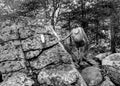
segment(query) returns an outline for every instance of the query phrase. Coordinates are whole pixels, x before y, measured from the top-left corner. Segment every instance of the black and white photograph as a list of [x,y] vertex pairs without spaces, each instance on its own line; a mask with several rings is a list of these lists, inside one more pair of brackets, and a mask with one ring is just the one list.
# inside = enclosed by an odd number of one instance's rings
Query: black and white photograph
[[0,0],[0,86],[120,86],[120,0]]

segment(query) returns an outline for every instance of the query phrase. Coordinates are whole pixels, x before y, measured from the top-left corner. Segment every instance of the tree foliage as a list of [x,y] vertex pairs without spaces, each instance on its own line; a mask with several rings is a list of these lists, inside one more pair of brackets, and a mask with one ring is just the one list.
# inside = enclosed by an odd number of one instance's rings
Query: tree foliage
[[[115,49],[115,45],[116,39],[115,41],[116,35],[115,37],[116,29],[118,32],[119,28],[118,29],[117,27],[119,27],[119,22],[116,21],[112,22],[115,18],[115,20],[117,19],[118,21],[119,15],[118,17],[119,9],[118,11],[119,7],[119,0],[114,1],[110,0],[105,0],[95,1],[97,2],[93,1],[94,2],[86,1],[85,3],[84,0],[82,0],[83,2],[79,2],[81,3],[77,4],[77,6],[73,6],[71,9],[70,7],[68,8],[72,11],[68,12],[65,12],[61,14],[61,16],[60,20],[62,21],[66,21],[66,23],[61,27],[64,28],[65,28],[69,30],[74,27],[71,26],[74,25],[76,23],[83,27],[90,38],[90,41],[96,41],[97,45],[100,43],[98,43],[100,39],[105,39],[109,40],[110,39],[107,34],[110,34],[108,33],[103,33],[103,31],[105,32],[111,30],[112,30],[111,37],[111,48],[112,52],[115,52],[114,47]],[[105,21],[108,20],[107,22]],[[116,28],[114,27],[115,26],[116,26]],[[87,4],[88,3],[90,4]]]

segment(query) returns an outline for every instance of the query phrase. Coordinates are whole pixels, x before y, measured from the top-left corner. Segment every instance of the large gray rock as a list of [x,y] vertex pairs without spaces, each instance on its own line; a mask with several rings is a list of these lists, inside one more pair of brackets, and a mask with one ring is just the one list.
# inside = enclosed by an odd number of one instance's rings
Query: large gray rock
[[107,77],[105,77],[105,82],[104,80],[100,86],[116,86],[112,83],[114,82],[110,82],[112,81]]
[[0,70],[2,73],[6,73],[11,71],[15,71],[20,69],[25,68],[24,61],[24,57],[23,52],[20,46],[20,42],[18,41],[7,41],[9,42],[5,42],[4,45],[0,45]]
[[20,27],[15,24],[12,24],[9,20],[5,22],[3,22],[2,26],[1,24],[0,33],[0,43],[4,41],[12,40],[13,39],[17,39],[18,38],[17,31],[18,29],[16,28]]
[[[44,12],[39,12],[40,14],[36,16],[37,18],[35,19],[23,18],[23,21],[17,23],[17,24],[8,20],[7,23],[4,21],[1,26],[0,33],[0,70],[4,75],[5,76],[11,74],[13,74],[14,75],[7,80],[7,81],[2,84],[2,86],[20,86],[20,84],[24,86],[24,85],[21,79],[21,74],[23,78],[24,76],[24,74],[17,73],[15,72],[21,71],[23,72],[24,71],[28,73],[32,74],[32,71],[34,71],[36,75],[36,73],[40,72],[40,73],[38,77],[39,82],[41,83],[41,78],[47,77],[48,76],[53,77],[52,79],[57,76],[62,79],[60,80],[63,81],[64,81],[69,84],[76,82],[75,81],[79,82],[79,85],[87,86],[79,73],[75,68],[74,66],[71,66],[70,61],[71,56],[66,52],[65,51],[59,44],[53,47],[49,48],[47,48],[57,42],[58,39],[57,38],[50,29],[49,27],[47,28],[45,28],[46,23],[44,18],[45,16]],[[61,65],[57,66],[59,65],[54,64],[52,68],[48,68],[48,66],[54,62],[57,63],[59,63],[61,61]],[[59,33],[56,33],[60,35],[59,31],[56,31]],[[67,64],[66,65],[62,64],[63,63]],[[60,38],[63,38],[61,35]],[[43,74],[44,76],[40,75]],[[41,18],[42,16],[42,20]],[[20,80],[19,78],[20,76]]]
[[[36,27],[36,25],[33,25],[32,27],[28,25],[29,26],[24,26],[24,24],[20,24],[20,23],[16,25],[15,23],[11,23],[11,21],[4,21],[6,22],[2,23],[0,31],[0,71],[3,73],[8,73],[12,71],[16,71],[21,69],[25,69],[26,66],[25,61],[26,63],[25,59],[32,59],[33,57],[33,60],[29,60],[31,65],[35,68],[39,68],[43,67],[56,60],[57,55],[54,56],[55,53],[53,52],[52,54],[51,50],[52,51],[51,49],[48,55],[48,51],[44,54],[45,53],[41,54],[42,49],[45,47],[51,46],[55,41],[56,40],[55,36],[45,28],[41,26],[42,27]],[[45,42],[43,43],[42,43],[43,41],[42,37],[45,36],[44,37],[45,39],[44,38]],[[40,63],[36,65],[36,62]],[[31,21],[29,22],[35,22],[33,21],[35,20]],[[34,57],[36,57],[35,61],[34,58]],[[41,35],[44,35],[42,36],[41,38]],[[59,58],[58,56],[57,60]],[[10,26],[7,26],[8,25]]]
[[86,84],[83,79],[81,75],[79,73],[72,65],[68,64],[63,64],[65,65],[61,65],[54,67],[56,66],[49,68],[47,68],[43,70],[39,73],[38,78],[39,83],[42,83],[40,84],[45,83],[48,85],[57,84],[54,86],[64,86],[61,84],[67,84],[65,86],[67,85],[74,84],[78,86],[86,86]]
[[97,86],[102,80],[102,76],[99,68],[95,67],[88,67],[84,69],[83,68],[81,75],[82,73],[83,78],[89,86],[95,86],[96,85]]
[[116,67],[108,65],[103,65],[102,68],[101,72],[103,76],[105,76],[109,77],[112,82],[116,85],[119,86],[120,84],[120,79],[119,81],[120,77],[120,71],[119,67],[116,66]]
[[102,61],[105,57],[111,54],[110,52],[105,52],[107,53],[101,53],[95,56],[95,58],[96,58]]
[[15,73],[9,77],[4,81],[0,84],[0,86],[33,86],[31,85],[35,82],[31,79],[29,78],[31,77],[27,77],[27,75],[23,73],[18,72],[16,73]]
[[116,66],[120,67],[120,53],[115,53],[113,54],[112,54],[106,57],[102,60],[102,65],[105,65]]
[[105,72],[103,73],[106,74],[111,80],[113,82],[118,85],[120,85],[120,80],[119,82],[120,76],[120,53],[115,53],[113,54],[112,54],[108,56],[104,59],[102,60],[102,64],[103,68],[102,66],[103,69],[101,69]]
[[[37,69],[43,68],[45,66],[53,62],[58,62],[59,60],[59,56],[57,56],[58,52],[57,51],[58,46],[55,46],[55,47],[45,51],[46,52],[44,52],[39,56],[38,57],[36,60],[32,61],[31,62],[31,66]],[[62,57],[61,56],[61,58],[62,58]]]

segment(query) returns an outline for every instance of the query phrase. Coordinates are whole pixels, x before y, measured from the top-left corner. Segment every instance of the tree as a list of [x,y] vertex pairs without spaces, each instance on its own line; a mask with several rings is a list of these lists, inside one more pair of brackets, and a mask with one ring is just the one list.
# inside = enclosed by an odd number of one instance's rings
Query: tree
[[[111,26],[111,43],[110,41],[111,45],[111,50],[114,54],[116,52],[115,47],[116,47],[116,43],[114,42],[116,42],[115,37],[116,39],[115,33],[116,35],[116,30],[118,30],[119,24],[118,25],[119,21],[119,15],[118,17],[119,9],[118,11],[119,7],[119,0],[115,0],[115,1],[110,0],[108,1],[109,0],[91,1],[93,2],[87,1],[81,0],[81,1],[77,6],[69,7],[71,10],[70,12],[65,12],[61,14],[61,20],[63,20],[67,21],[67,23],[63,25],[63,29],[64,28],[68,29],[73,26],[69,26],[69,23],[71,20],[72,24],[76,23],[80,24],[84,28],[88,35],[89,32],[90,33],[89,36],[90,37],[93,35],[93,39],[89,38],[90,39],[92,39],[89,41],[95,41],[96,39],[96,45],[99,45],[99,41],[102,37],[102,39],[106,39],[109,40],[106,34],[102,32],[104,30],[105,31],[109,30],[110,27],[108,26]],[[106,25],[104,24],[106,23],[105,20],[107,19],[111,19],[108,22],[112,21],[111,22],[111,24],[109,23]],[[88,3],[89,3],[89,5],[85,5]],[[103,24],[101,23],[102,21],[103,23]],[[92,27],[90,26],[93,25]],[[94,35],[92,34],[96,34]],[[116,20],[118,21],[115,21]]]

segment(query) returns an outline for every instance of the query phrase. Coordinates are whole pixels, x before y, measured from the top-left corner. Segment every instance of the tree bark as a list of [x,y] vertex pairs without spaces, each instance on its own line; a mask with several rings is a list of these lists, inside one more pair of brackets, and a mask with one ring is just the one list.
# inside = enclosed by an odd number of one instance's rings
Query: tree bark
[[116,53],[116,49],[115,38],[115,29],[114,31],[115,27],[111,27],[111,51],[112,53]]
[[100,44],[99,43],[99,34],[98,36],[99,28],[99,24],[98,17],[95,23],[96,23],[96,29],[95,27],[96,31],[96,38],[95,36],[96,40],[96,45]]
[[111,51],[112,53],[116,53],[116,44],[115,41],[116,43],[116,39],[115,32],[116,34],[115,30],[119,28],[118,25],[118,15],[116,15],[115,12],[112,16],[111,21],[112,19],[111,30]]

